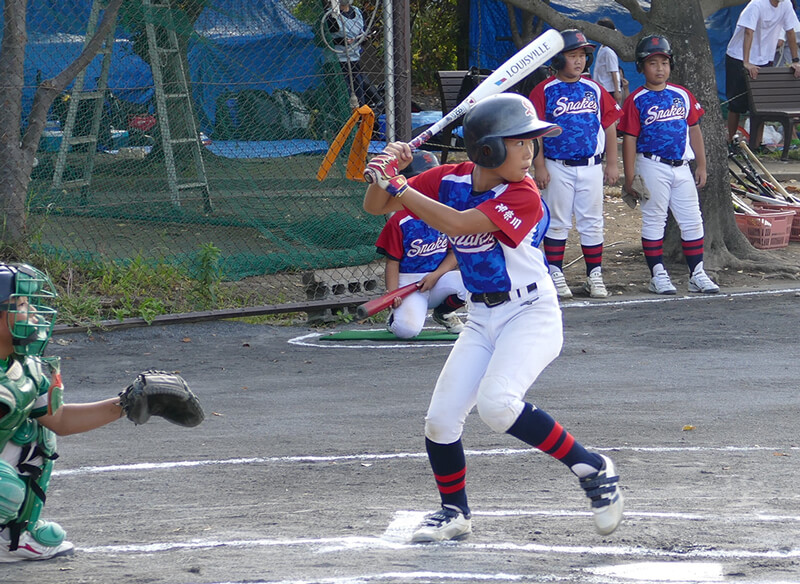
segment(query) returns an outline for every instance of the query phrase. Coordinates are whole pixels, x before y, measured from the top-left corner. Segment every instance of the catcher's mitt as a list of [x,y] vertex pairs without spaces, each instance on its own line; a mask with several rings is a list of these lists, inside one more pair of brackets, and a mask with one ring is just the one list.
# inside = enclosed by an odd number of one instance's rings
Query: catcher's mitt
[[130,386],[120,393],[120,405],[129,419],[138,425],[147,422],[151,415],[157,415],[175,424],[187,427],[195,427],[204,420],[204,413],[197,397],[190,389],[184,379],[179,375],[157,370],[148,370],[139,374]]

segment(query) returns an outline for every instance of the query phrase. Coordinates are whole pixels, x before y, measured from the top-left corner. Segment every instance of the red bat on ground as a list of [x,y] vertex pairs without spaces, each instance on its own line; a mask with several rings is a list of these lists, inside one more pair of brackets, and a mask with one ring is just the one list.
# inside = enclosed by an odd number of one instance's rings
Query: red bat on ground
[[394,290],[358,306],[356,310],[356,315],[358,320],[363,320],[391,306],[396,298],[403,298],[409,295],[418,289],[419,282],[415,282]]

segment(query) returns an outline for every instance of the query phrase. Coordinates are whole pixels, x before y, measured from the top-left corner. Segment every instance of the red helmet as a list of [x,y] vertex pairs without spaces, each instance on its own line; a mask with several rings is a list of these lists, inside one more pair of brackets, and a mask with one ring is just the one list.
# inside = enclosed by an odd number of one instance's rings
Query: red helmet
[[564,48],[551,60],[551,65],[555,70],[560,71],[566,64],[564,53],[580,48],[584,48],[587,58],[586,69],[589,68],[593,60],[593,53],[596,46],[589,42],[584,33],[577,29],[568,29],[561,32],[564,42]]
[[539,120],[533,105],[527,98],[515,93],[502,93],[484,98],[468,111],[463,120],[464,141],[469,159],[478,165],[487,168],[496,168],[504,163],[506,156],[506,148],[503,138],[536,138],[548,135],[556,135],[562,131],[559,126]]
[[649,35],[641,39],[637,44],[635,52],[635,65],[638,72],[642,71],[644,61],[648,58],[655,55],[663,55],[669,58],[670,67],[674,69],[674,61],[673,54],[669,42],[665,37],[657,35]]

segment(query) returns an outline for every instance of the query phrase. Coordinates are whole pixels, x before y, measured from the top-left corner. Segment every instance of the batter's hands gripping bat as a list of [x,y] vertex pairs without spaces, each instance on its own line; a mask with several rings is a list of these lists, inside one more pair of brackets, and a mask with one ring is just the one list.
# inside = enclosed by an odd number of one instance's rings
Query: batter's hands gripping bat
[[356,310],[356,316],[358,320],[363,320],[391,306],[396,298],[403,298],[409,295],[418,289],[419,282],[414,282],[387,293],[378,298],[369,301],[358,306]]
[[[522,80],[529,74],[561,51],[564,46],[563,36],[557,31],[550,29],[535,39],[500,66],[477,87],[458,105],[450,112],[437,122],[408,143],[412,150],[417,149],[440,131],[469,111],[474,104],[484,98],[504,91]],[[378,178],[372,170],[367,168],[364,173],[365,180],[369,183],[374,183]]]

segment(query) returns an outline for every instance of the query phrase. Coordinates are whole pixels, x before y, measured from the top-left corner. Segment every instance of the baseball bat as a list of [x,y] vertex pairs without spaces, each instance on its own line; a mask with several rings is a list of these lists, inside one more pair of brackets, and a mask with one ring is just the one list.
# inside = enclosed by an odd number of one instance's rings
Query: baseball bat
[[[411,149],[417,149],[447,126],[468,112],[474,104],[484,98],[504,91],[522,80],[529,74],[563,49],[564,43],[562,35],[554,29],[550,29],[532,41],[500,66],[482,82],[458,105],[441,119],[409,142]],[[364,171],[365,180],[369,183],[375,183],[378,177],[372,169],[368,168]]]
[[780,195],[788,202],[795,204],[800,203],[799,200],[788,192],[779,181],[777,181],[770,171],[765,167],[761,161],[751,150],[745,141],[741,140],[739,143],[740,148],[756,167],[759,171],[763,173],[779,195]]
[[394,290],[383,295],[378,298],[369,301],[358,306],[356,310],[356,316],[358,320],[363,320],[391,306],[396,298],[403,298],[418,290],[418,282],[414,282]]

